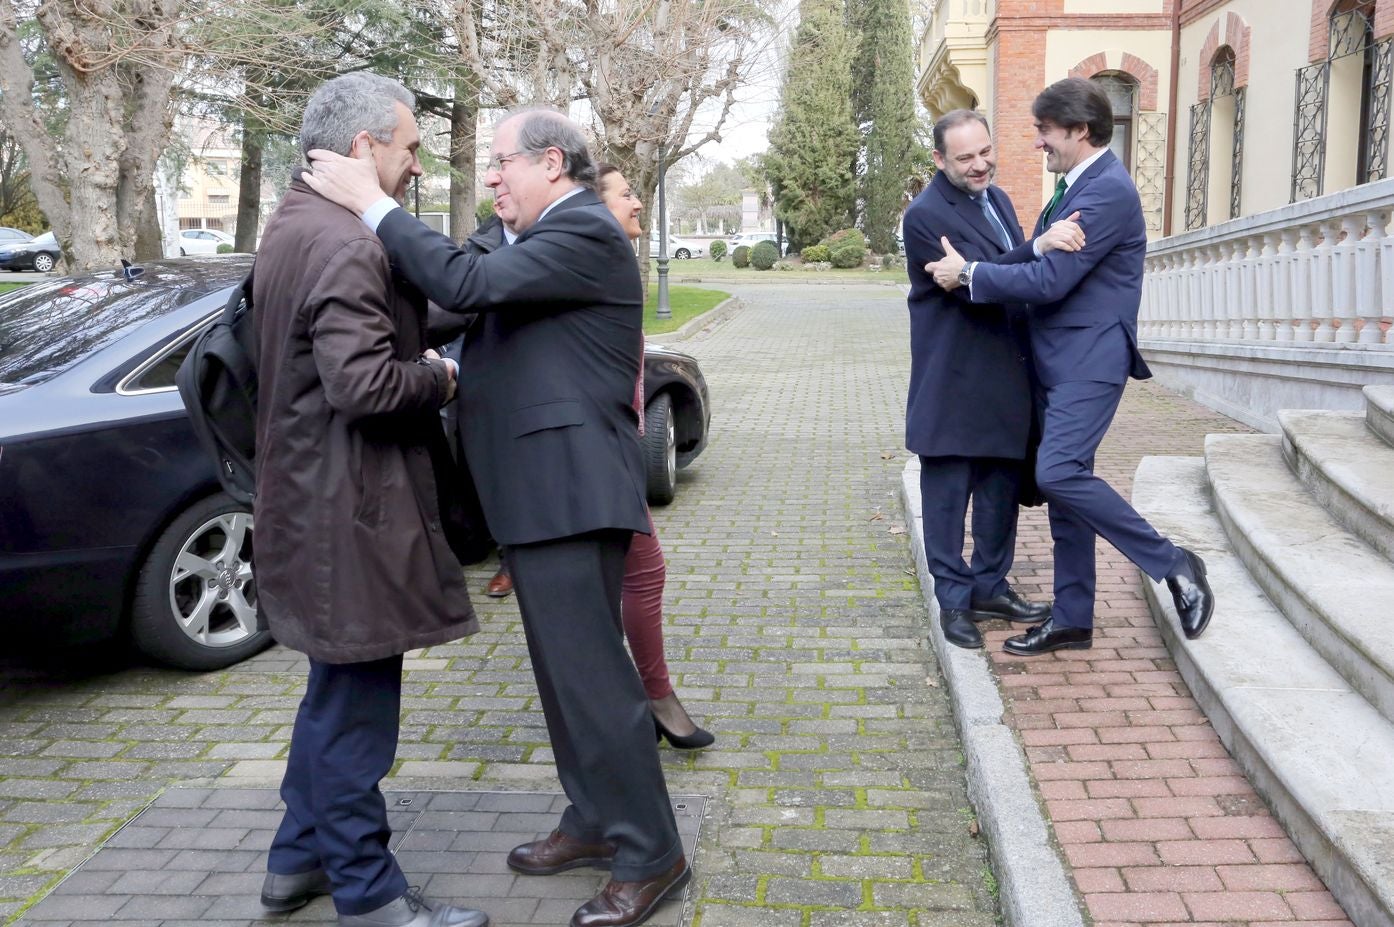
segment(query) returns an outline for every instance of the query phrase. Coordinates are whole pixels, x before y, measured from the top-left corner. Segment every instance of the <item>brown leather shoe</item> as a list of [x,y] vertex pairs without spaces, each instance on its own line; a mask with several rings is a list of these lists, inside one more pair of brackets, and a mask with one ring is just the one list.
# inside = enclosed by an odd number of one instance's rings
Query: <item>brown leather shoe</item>
[[530,875],[548,875],[584,866],[606,870],[610,869],[615,850],[614,846],[606,843],[585,843],[558,830],[553,830],[546,838],[516,847],[508,855],[507,866],[520,873]]
[[503,570],[499,570],[490,581],[486,589],[486,595],[498,598],[506,597],[513,592],[514,585],[510,575]]
[[684,858],[680,857],[669,870],[648,880],[629,882],[611,880],[599,894],[581,906],[570,919],[570,927],[633,927],[645,921],[666,896],[681,889],[690,879],[691,871]]

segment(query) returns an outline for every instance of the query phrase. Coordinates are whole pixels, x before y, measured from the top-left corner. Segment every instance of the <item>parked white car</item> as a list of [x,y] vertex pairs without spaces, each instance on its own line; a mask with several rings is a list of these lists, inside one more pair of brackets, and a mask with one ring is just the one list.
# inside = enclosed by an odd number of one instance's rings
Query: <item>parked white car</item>
[[235,240],[233,236],[220,230],[210,229],[185,229],[180,232],[179,240],[180,256],[199,254],[216,254],[219,244],[225,244],[232,247]]
[[[693,242],[670,235],[668,239],[668,257],[683,260],[704,256],[708,250],[705,243]],[[659,254],[659,239],[655,233],[650,239],[649,257],[657,258]]]
[[733,251],[738,246],[743,245],[751,247],[762,241],[769,241],[778,245],[777,236],[771,232],[746,232],[733,235],[728,242],[728,252]]

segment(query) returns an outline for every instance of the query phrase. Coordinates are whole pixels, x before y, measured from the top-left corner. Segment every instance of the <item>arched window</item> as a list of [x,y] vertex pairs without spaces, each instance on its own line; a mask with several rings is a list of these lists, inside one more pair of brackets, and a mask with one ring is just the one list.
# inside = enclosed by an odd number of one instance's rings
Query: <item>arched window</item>
[[1131,76],[1120,72],[1104,72],[1092,78],[1107,94],[1112,104],[1114,120],[1114,134],[1109,146],[1112,151],[1131,173],[1133,166],[1133,153],[1135,146],[1135,129],[1137,118],[1138,81]]
[[1212,58],[1209,71],[1209,95],[1191,108],[1189,172],[1187,186],[1186,228],[1190,230],[1240,216],[1242,193],[1242,169],[1245,105],[1245,88],[1236,87],[1236,57],[1232,46],[1220,46]]
[[1394,57],[1390,40],[1376,43],[1372,34],[1376,0],[1341,0],[1331,7],[1326,60],[1298,70],[1292,196],[1294,201],[1384,178],[1387,169],[1391,74]]

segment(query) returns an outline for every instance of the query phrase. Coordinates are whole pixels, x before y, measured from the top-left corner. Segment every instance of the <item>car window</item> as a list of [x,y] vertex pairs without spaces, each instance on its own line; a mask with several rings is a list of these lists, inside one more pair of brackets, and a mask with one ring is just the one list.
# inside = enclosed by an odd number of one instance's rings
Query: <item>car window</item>
[[207,293],[207,287],[171,285],[152,286],[144,279],[132,282],[115,277],[96,279],[88,278],[79,285],[69,281],[31,284],[0,298],[0,386],[41,383],[121,335],[126,329],[165,314]]
[[175,377],[180,366],[191,349],[194,339],[192,335],[181,342],[177,348],[164,356],[156,363],[147,369],[137,378],[130,381],[124,385],[123,392],[149,391],[174,388],[176,384]]

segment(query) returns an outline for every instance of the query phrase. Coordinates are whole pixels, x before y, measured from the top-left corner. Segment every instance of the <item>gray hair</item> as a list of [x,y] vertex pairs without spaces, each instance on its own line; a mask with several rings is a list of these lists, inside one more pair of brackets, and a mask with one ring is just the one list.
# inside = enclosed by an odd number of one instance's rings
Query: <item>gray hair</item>
[[517,142],[519,150],[535,155],[555,146],[563,154],[563,169],[570,179],[580,184],[593,187],[597,179],[597,169],[580,128],[570,119],[560,112],[549,109],[526,109],[511,114],[508,119],[518,119]]
[[990,134],[991,130],[986,117],[980,112],[970,109],[956,109],[945,114],[935,123],[932,130],[933,149],[941,155],[945,154],[945,136],[949,130],[975,121],[980,123]]
[[365,130],[377,141],[389,142],[398,122],[394,104],[400,102],[410,110],[415,109],[415,96],[395,80],[368,72],[352,72],[330,80],[322,85],[311,95],[305,110],[300,135],[301,153],[307,153],[312,149],[325,149],[341,155],[350,155],[353,137]]

